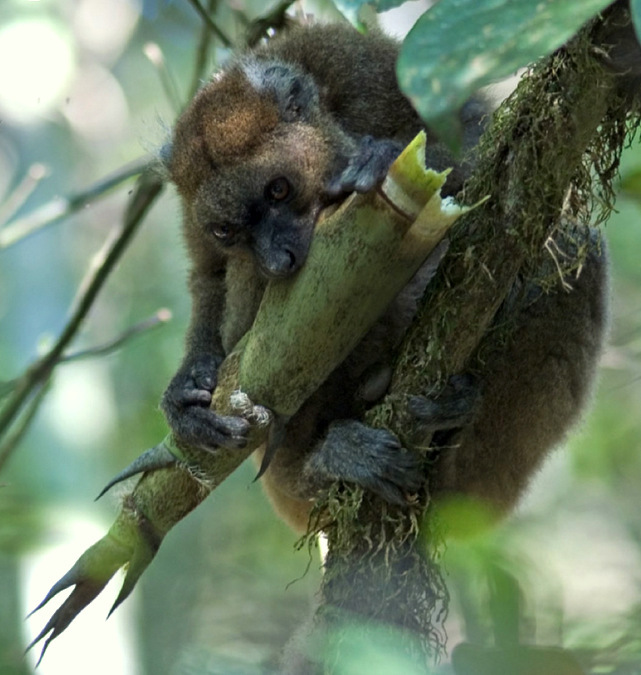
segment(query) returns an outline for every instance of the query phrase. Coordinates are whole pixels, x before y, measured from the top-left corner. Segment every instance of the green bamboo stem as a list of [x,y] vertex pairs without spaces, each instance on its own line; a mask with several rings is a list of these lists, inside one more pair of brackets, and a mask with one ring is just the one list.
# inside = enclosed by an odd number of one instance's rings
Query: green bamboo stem
[[[290,417],[345,358],[420,266],[454,221],[465,210],[458,207],[441,209],[440,189],[447,175],[430,171],[418,173],[415,167],[423,162],[424,140],[422,135],[418,144],[410,147],[392,172],[385,189],[411,213],[399,210],[384,193],[356,194],[318,224],[308,261],[295,279],[273,282],[268,286],[252,328],[222,365],[211,407],[220,415],[248,414],[238,409],[234,394],[240,390],[255,402],[284,417]],[[262,422],[253,422],[247,444],[243,449],[220,448],[214,453],[177,445],[170,435],[164,440],[165,446],[184,463],[144,474],[119,517],[126,521],[142,513],[161,537],[194,508],[255,450],[266,442],[270,427],[263,411],[258,409]]]
[[398,209],[383,192],[352,196],[338,214],[326,218],[318,226],[308,260],[294,282],[279,281],[269,284],[240,358],[239,387],[252,398],[284,417],[290,417],[357,345],[396,295],[409,281],[460,213],[461,209],[441,210],[441,201],[438,191],[447,176],[430,172],[427,199],[416,203],[418,213],[414,219]]
[[282,417],[292,416],[349,353],[421,265],[464,209],[442,202],[438,191],[448,175],[424,170],[425,136],[421,133],[397,160],[380,192],[353,196],[318,223],[307,263],[294,279],[269,284],[252,328],[221,366],[211,407],[220,415],[244,415],[250,423],[248,442],[244,449],[218,448],[214,453],[178,445],[170,435],[152,451],[160,468],[146,471],[133,490],[123,501],[122,508],[109,532],[82,555],[70,571],[54,586],[38,609],[64,588],[76,587],[32,644],[48,635],[42,652],[96,596],[119,567],[127,565],[127,575],[112,611],[126,598],[154,556],[165,534],[194,508],[257,448],[267,441],[272,415],[263,405]]

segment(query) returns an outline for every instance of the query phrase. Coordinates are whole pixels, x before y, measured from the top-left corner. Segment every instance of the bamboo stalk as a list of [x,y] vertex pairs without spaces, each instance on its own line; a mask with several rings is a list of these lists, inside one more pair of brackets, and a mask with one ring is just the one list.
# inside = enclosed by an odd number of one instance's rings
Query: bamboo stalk
[[109,485],[144,470],[142,478],[123,502],[120,513],[105,537],[89,548],[66,575],[54,585],[37,610],[63,589],[75,586],[74,591],[53,616],[31,646],[47,636],[42,653],[86,605],[93,600],[120,567],[128,565],[127,575],[112,611],[127,597],[156,553],[165,534],[244,461],[249,454],[267,440],[271,416],[262,405],[285,417],[292,416],[355,346],[425,260],[464,209],[441,200],[439,191],[448,174],[424,170],[425,135],[421,133],[398,159],[380,192],[352,196],[318,223],[307,263],[295,278],[269,284],[252,328],[221,366],[211,406],[221,415],[244,415],[252,423],[247,446],[241,450],[220,448],[213,452],[178,446],[171,436],[138,459]]

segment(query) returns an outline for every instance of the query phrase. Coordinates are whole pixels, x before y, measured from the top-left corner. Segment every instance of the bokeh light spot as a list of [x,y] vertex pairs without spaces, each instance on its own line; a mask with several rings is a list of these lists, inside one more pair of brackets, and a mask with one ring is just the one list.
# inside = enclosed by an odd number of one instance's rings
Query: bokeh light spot
[[74,52],[64,27],[45,19],[16,20],[0,29],[0,111],[3,115],[20,124],[34,123],[47,114],[65,95],[65,91],[73,75],[75,64]]

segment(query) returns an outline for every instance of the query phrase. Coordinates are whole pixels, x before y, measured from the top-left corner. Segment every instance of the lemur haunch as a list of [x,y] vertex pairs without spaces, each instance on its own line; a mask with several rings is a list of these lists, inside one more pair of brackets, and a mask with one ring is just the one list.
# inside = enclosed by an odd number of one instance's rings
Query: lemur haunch
[[[380,182],[400,150],[424,126],[395,81],[396,42],[378,33],[361,34],[345,24],[298,27],[231,61],[203,87],[177,121],[166,163],[183,205],[184,232],[191,263],[192,315],[183,363],[165,393],[161,404],[175,436],[185,443],[215,452],[218,446],[242,447],[248,424],[241,418],[219,416],[209,408],[218,366],[228,352],[251,325],[267,281],[293,274],[304,264],[320,210],[353,191],[367,192]],[[487,501],[500,513],[511,508],[550,449],[561,440],[582,409],[592,381],[603,338],[606,309],[605,261],[594,245],[569,293],[560,280],[550,293],[532,291],[532,303],[518,309],[506,301],[502,311],[511,315],[518,327],[510,346],[490,357],[478,385],[459,377],[437,400],[415,399],[414,413],[425,422],[444,419],[448,438],[431,480],[432,492],[463,493]],[[295,528],[304,530],[314,495],[332,480],[353,481],[398,504],[425,481],[421,459],[385,430],[371,428],[358,421],[365,409],[384,394],[387,381],[380,379],[413,315],[426,283],[426,272],[419,272],[369,334],[288,423],[284,440],[263,477],[264,485],[278,512]],[[472,149],[482,131],[485,108],[475,99],[463,107],[464,146]],[[440,170],[454,163],[428,130],[427,165]],[[456,165],[445,186],[444,194],[457,194],[471,166]]]

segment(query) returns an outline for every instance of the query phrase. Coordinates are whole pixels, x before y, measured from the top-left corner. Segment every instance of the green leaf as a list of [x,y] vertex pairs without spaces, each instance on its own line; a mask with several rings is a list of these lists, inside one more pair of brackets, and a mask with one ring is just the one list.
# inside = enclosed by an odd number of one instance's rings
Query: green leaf
[[335,5],[348,19],[354,23],[358,21],[360,11],[362,7],[366,5],[372,8],[377,12],[383,12],[401,5],[407,0],[335,0]]
[[518,69],[555,50],[573,36],[584,23],[610,4],[612,0],[441,0],[420,18],[405,40],[398,63],[398,74],[401,87],[426,122],[447,141],[452,139],[457,132],[450,115],[481,86],[514,73]]
[[630,0],[630,5],[631,15],[633,23],[638,38],[641,42],[641,0]]
[[623,176],[620,187],[621,193],[630,198],[632,198],[638,201],[641,200],[641,168],[627,173]]

